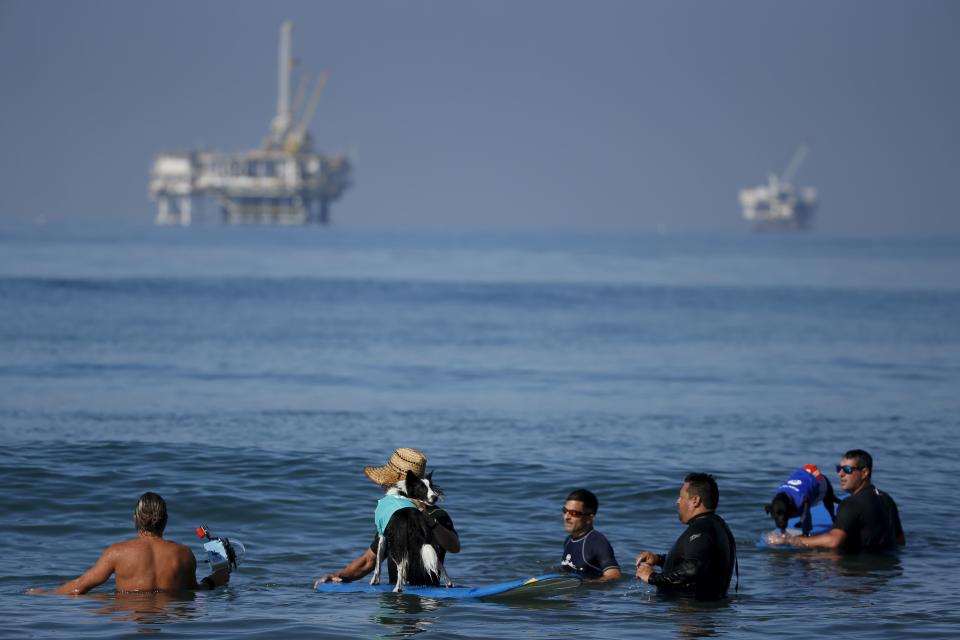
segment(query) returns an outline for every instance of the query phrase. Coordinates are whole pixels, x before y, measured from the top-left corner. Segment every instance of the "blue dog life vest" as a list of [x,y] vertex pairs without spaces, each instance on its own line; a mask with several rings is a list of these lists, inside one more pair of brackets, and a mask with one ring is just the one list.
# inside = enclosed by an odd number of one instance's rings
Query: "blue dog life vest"
[[406,508],[416,508],[415,504],[407,498],[397,496],[387,495],[378,501],[375,513],[375,521],[378,533],[382,536],[388,523],[393,514],[397,511]]
[[812,507],[823,499],[827,491],[827,481],[815,465],[807,465],[798,469],[775,491],[774,496],[780,493],[784,493],[792,499],[799,510],[803,511],[803,506],[805,501]]

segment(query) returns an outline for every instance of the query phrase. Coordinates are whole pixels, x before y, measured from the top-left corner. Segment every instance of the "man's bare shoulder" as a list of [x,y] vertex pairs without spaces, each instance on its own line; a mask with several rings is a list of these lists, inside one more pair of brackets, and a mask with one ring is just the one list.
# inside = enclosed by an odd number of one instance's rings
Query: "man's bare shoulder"
[[115,555],[124,555],[135,552],[143,546],[140,538],[134,538],[113,543],[108,546],[104,552],[104,555],[110,554]]
[[191,565],[195,567],[196,559],[191,549],[183,544],[167,540],[160,540],[163,544],[163,552],[174,555],[182,562],[186,565]]
[[180,557],[188,557],[193,558],[193,552],[185,545],[161,538],[149,537],[139,537],[114,543],[109,546],[104,553],[122,556],[144,553],[156,553],[173,554]]

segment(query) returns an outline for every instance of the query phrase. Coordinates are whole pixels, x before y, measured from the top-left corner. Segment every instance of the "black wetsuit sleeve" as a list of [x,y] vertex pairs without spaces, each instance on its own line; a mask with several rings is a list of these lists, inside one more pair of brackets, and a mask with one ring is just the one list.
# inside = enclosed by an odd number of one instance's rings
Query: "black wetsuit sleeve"
[[668,572],[652,574],[649,579],[649,584],[656,586],[666,586],[681,589],[688,589],[696,586],[698,577],[701,573],[716,545],[714,538],[707,532],[702,531],[692,534],[686,532],[676,551],[682,560]]

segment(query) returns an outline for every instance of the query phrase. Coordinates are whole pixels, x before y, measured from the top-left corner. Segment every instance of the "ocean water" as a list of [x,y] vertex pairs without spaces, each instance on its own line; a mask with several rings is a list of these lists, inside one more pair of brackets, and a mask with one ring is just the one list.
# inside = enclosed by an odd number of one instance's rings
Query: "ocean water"
[[[843,238],[814,235],[673,235],[202,227],[181,229],[46,226],[0,228],[0,637],[125,637],[151,632],[177,638],[336,637],[769,637],[954,638],[960,633],[954,516],[960,506],[954,489],[960,402],[960,239]],[[708,605],[663,597],[632,578],[548,600],[510,603],[429,600],[413,596],[316,594],[311,582],[359,555],[370,542],[377,488],[360,473],[364,465],[382,464],[398,445],[425,450],[464,545],[446,564],[456,582],[475,585],[552,571],[565,538],[559,511],[568,490],[585,485],[601,497],[597,528],[609,537],[626,572],[641,549],[666,550],[682,530],[673,503],[685,472],[704,469],[719,478],[722,514],[738,537],[740,582],[728,601]],[[898,501],[909,545],[894,558],[851,557],[758,549],[753,542],[773,526],[761,507],[793,469],[808,462],[832,469],[843,450],[866,448],[875,456],[875,483]],[[193,530],[200,522],[244,542],[248,559],[226,589],[192,595],[116,595],[110,582],[83,597],[31,596],[29,587],[52,587],[85,571],[107,544],[133,535],[130,517],[137,496],[148,489],[165,495],[171,512],[166,536],[201,550]]]

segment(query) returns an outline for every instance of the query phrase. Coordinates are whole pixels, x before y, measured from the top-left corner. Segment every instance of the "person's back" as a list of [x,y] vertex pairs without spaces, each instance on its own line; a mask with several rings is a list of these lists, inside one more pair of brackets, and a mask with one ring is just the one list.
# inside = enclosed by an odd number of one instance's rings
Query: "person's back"
[[176,591],[192,589],[195,585],[196,560],[192,552],[183,545],[157,537],[142,537],[111,545],[109,551],[114,554],[116,587],[120,591],[146,591],[161,590]]
[[230,575],[229,567],[218,569],[198,583],[196,579],[196,560],[190,549],[183,545],[163,539],[162,535],[167,522],[166,502],[157,494],[148,491],[139,498],[133,517],[138,534],[137,538],[112,544],[104,550],[97,562],[82,575],[53,590],[33,589],[31,593],[47,593],[73,595],[85,594],[114,576],[117,590],[123,592],[146,591],[181,591],[203,589],[213,589],[228,582]]
[[715,553],[709,558],[705,564],[701,578],[698,582],[694,595],[699,599],[715,600],[726,596],[734,572],[736,561],[736,546],[734,537],[727,524],[719,515],[715,513],[705,514],[702,518],[704,529],[708,530],[710,536],[714,541]]

